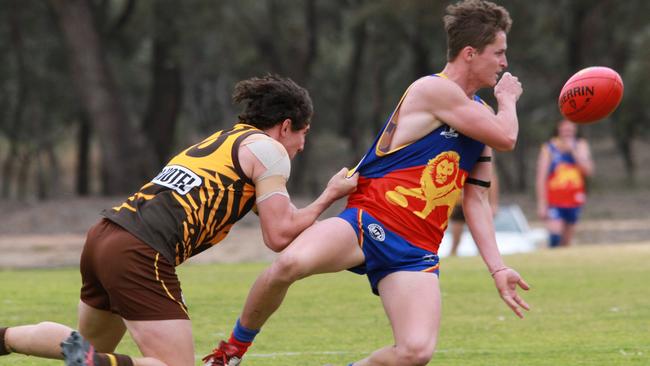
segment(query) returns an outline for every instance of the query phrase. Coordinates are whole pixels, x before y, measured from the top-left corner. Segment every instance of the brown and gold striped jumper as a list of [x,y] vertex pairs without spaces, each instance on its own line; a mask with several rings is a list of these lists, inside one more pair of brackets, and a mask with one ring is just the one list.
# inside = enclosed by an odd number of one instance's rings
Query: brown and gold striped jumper
[[252,126],[240,123],[228,130],[218,131],[201,142],[188,148],[170,160],[157,176],[119,206],[103,211],[102,215],[119,225],[158,251],[171,263],[177,266],[189,258],[211,247],[225,238],[233,224],[247,214],[255,205],[255,188],[252,181],[243,173],[238,158],[238,150],[242,141],[252,134],[259,134],[264,132]]

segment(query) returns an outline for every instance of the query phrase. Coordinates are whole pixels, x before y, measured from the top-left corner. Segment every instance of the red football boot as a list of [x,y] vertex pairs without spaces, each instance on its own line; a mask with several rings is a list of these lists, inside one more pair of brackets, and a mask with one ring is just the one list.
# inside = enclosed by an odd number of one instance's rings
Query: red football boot
[[218,348],[215,348],[212,353],[206,356],[202,359],[204,362],[204,366],[236,366],[240,365],[242,358],[243,352],[240,348],[235,345],[228,343],[224,341],[220,341]]

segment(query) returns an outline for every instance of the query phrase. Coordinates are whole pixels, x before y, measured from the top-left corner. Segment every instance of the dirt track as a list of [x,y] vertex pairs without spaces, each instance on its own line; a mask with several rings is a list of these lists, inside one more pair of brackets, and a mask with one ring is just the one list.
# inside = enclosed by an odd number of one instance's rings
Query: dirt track
[[[54,234],[50,235],[0,235],[0,268],[34,268],[72,266],[78,266],[80,253],[85,239],[85,235],[75,234]],[[240,262],[271,261],[275,254],[264,246],[258,227],[243,227],[233,230],[226,240],[213,249],[207,251],[196,257],[191,259],[190,263],[227,263]]]
[[[108,198],[87,199],[59,200],[35,204],[21,204],[13,202],[0,202],[0,268],[24,268],[74,266],[78,265],[79,256],[85,237],[85,231],[99,219],[101,209],[115,205],[117,200]],[[634,195],[610,197],[599,195],[598,201],[592,200],[585,213],[585,219],[580,222],[576,239],[578,245],[607,243],[646,242],[650,245],[650,212],[647,208],[650,194],[642,193]],[[191,262],[210,262],[217,263],[259,261],[271,261],[275,254],[264,246],[256,217],[250,214],[234,227],[229,236],[216,247],[192,259]],[[534,208],[527,197],[508,197],[501,199],[504,203],[515,202],[521,205],[527,217],[534,218]],[[335,214],[341,207],[337,206],[330,209],[325,216]],[[531,226],[539,226],[539,222],[532,221]]]

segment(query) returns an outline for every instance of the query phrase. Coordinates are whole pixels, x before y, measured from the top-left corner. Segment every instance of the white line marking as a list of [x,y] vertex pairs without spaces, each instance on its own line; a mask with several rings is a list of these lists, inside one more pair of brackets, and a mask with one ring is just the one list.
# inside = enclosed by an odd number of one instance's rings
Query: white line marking
[[282,356],[290,356],[313,355],[341,355],[361,353],[366,353],[364,352],[360,352],[338,351],[320,351],[316,352],[285,352],[269,353],[265,354],[257,353],[248,354],[245,356],[249,357],[268,358]]

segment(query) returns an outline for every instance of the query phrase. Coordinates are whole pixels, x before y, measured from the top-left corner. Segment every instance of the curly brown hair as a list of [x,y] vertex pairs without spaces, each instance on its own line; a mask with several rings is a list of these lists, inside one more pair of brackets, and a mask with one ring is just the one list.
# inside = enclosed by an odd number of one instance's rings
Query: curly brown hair
[[270,128],[282,122],[286,119],[290,119],[292,123],[292,130],[297,131],[308,125],[313,114],[313,106],[312,101],[307,90],[299,86],[291,79],[269,74],[262,77],[255,77],[237,82],[231,99],[236,103],[244,103],[243,112],[238,116],[241,121],[261,129]]
[[445,29],[447,33],[447,57],[448,61],[453,61],[464,47],[469,46],[477,49],[479,53],[483,51],[486,46],[494,41],[497,33],[501,31],[508,33],[511,27],[512,23],[509,13],[504,7],[495,4],[489,1],[479,0],[465,0],[449,6],[445,9],[447,14],[443,18]]

